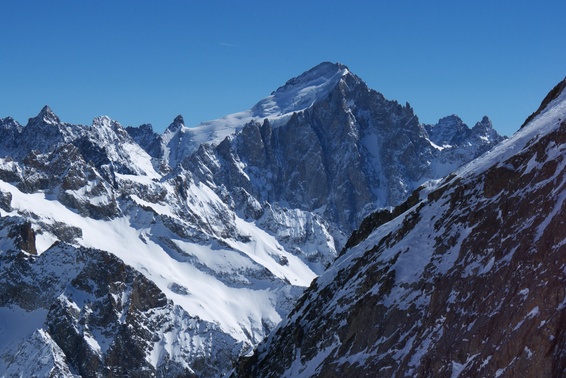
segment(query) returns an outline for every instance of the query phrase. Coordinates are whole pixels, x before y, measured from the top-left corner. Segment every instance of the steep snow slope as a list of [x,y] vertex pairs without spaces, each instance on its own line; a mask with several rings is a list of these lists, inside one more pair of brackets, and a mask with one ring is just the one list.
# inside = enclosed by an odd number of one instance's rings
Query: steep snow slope
[[[269,337],[235,372],[236,376],[270,377],[449,376],[477,376],[516,377],[564,376],[566,372],[566,334],[563,324],[566,314],[566,234],[563,227],[566,219],[566,91],[560,89],[534,117],[511,138],[444,179],[421,188],[390,217],[383,211],[371,217],[348,243],[349,247],[328,271],[314,281],[291,313]],[[557,87],[565,88],[566,79]]]

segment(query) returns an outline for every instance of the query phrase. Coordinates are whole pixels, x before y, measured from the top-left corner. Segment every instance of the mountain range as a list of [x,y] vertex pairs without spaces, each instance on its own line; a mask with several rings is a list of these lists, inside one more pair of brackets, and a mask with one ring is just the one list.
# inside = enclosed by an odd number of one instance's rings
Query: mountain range
[[360,229],[353,233],[344,251],[332,266],[314,281],[299,300],[295,308],[252,356],[243,360],[237,371],[239,377],[349,377],[372,376],[405,377],[556,377],[566,376],[566,231],[566,174],[566,79],[551,91],[540,107],[517,133],[488,152],[439,181],[429,182],[416,190],[408,200],[391,211],[376,212],[364,220]]
[[[432,125],[421,124],[410,105],[387,100],[341,64],[323,63],[289,81],[248,110],[188,128],[179,115],[163,133],[156,133],[151,126],[125,127],[105,116],[96,118],[90,126],[63,123],[47,105],[24,126],[9,117],[0,121],[0,376],[220,376],[229,372],[277,327],[290,327],[310,297],[325,282],[343,282],[331,277],[348,261],[353,261],[373,239],[376,214],[391,220],[389,230],[404,219],[399,209],[414,209],[413,201],[433,195],[471,169],[467,162],[495,154],[489,151],[497,145],[514,151],[514,145],[496,132],[486,116],[471,129],[453,114]],[[448,240],[446,249],[454,248],[455,231],[439,225]],[[439,180],[462,166],[455,177]],[[306,294],[302,292],[321,274]],[[412,269],[414,261],[402,269]]]

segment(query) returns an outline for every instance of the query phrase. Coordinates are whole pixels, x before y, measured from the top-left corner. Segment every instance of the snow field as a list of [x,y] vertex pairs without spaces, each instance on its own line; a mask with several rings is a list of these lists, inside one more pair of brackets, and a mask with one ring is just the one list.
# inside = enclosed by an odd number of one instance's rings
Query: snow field
[[[265,320],[275,325],[282,319],[277,309],[278,294],[265,283],[243,285],[239,287],[232,287],[196,267],[187,259],[171,257],[179,255],[176,251],[168,250],[163,244],[154,242],[161,235],[152,235],[153,229],[146,224],[136,224],[134,219],[125,217],[109,220],[97,220],[85,218],[63,206],[59,202],[46,199],[43,193],[25,194],[6,182],[0,181],[0,189],[12,193],[14,213],[32,208],[39,221],[49,224],[62,222],[82,229],[82,238],[76,241],[82,246],[100,249],[114,254],[152,280],[167,296],[193,316],[219,325],[221,329],[238,340],[256,342],[265,335],[259,334]],[[242,219],[236,219],[239,229],[251,236],[251,242],[225,240],[229,249],[196,244],[178,238],[174,243],[187,256],[195,256],[202,263],[214,271],[223,272],[267,269],[271,274],[296,286],[307,286],[316,275],[297,257],[285,251],[273,237]],[[38,236],[38,253],[45,251],[56,238],[45,232]],[[215,194],[210,191],[193,188],[205,203],[215,202]],[[148,204],[160,213],[174,215],[173,211],[165,205],[152,204]],[[283,266],[275,261],[273,257],[285,256],[289,264]],[[134,196],[134,201],[144,205],[148,203]],[[255,335],[258,340],[249,340],[249,335]],[[178,286],[186,289],[179,292]]]

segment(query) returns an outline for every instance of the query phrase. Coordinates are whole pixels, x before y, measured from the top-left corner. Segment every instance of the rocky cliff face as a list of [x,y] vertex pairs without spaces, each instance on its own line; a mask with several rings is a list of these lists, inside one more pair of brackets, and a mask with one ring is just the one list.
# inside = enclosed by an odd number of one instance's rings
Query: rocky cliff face
[[[488,153],[435,184],[430,183],[418,189],[409,200],[391,213],[381,212],[370,217],[348,243],[348,248],[329,270],[315,280],[290,314],[253,355],[241,364],[234,374],[243,377],[310,377],[411,376],[422,377],[495,376],[516,377],[564,376],[566,372],[566,335],[564,324],[566,313],[566,234],[563,226],[566,219],[565,195],[566,191],[566,91],[561,90],[518,133]],[[457,143],[448,133],[440,132],[437,142]]]
[[[97,117],[90,126],[66,124],[47,107],[23,126],[10,118],[0,119],[0,275],[2,283],[0,291],[0,375],[122,376],[129,372],[139,376],[218,376],[230,370],[237,357],[249,353],[289,312],[306,286],[332,263],[349,234],[367,212],[403,201],[414,187],[468,161],[501,140],[487,119],[471,130],[462,124],[453,135],[466,143],[450,145],[434,143],[426,126],[420,124],[409,105],[403,106],[370,89],[343,65],[324,63],[291,80],[249,110],[189,128],[179,115],[162,135],[154,132],[150,125],[125,128],[109,117]],[[29,359],[40,361],[30,367]]]

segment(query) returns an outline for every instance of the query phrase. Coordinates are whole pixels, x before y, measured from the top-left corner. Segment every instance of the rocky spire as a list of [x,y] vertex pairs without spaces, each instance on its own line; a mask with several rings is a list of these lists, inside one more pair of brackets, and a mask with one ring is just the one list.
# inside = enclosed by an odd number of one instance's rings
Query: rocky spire
[[184,127],[184,120],[182,116],[183,115],[178,115],[170,125],[168,126],[167,131],[174,132],[175,132],[181,128]]
[[483,116],[482,120],[476,123],[472,130],[472,134],[481,138],[487,138],[492,141],[499,141],[505,139],[505,137],[501,137],[493,127],[491,120],[487,116]]
[[32,118],[29,119],[28,124],[35,123],[39,123],[50,124],[55,125],[60,124],[60,120],[58,116],[53,112],[49,106],[45,105],[36,117]]

